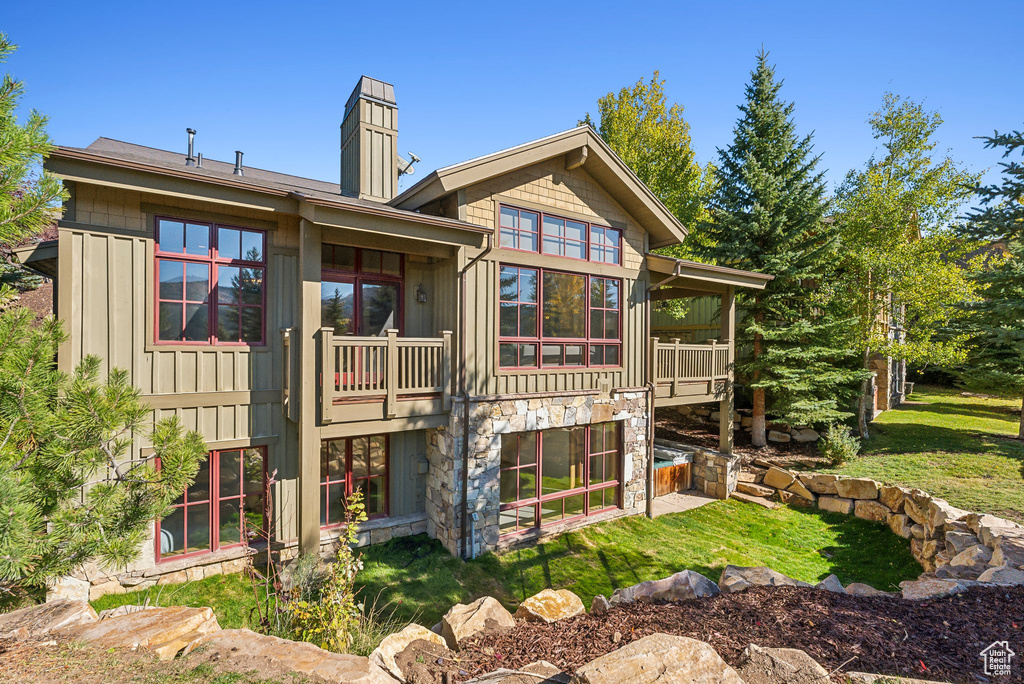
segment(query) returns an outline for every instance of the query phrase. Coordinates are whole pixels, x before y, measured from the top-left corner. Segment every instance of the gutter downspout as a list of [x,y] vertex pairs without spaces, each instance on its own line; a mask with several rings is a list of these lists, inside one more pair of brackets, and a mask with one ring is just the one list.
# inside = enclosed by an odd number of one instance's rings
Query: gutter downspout
[[467,369],[467,328],[466,302],[467,296],[466,275],[472,267],[491,252],[493,248],[493,232],[486,235],[486,248],[465,265],[460,271],[459,343],[460,359],[460,393],[463,404],[462,492],[462,499],[460,509],[460,557],[464,560],[467,556],[468,487],[469,441],[469,399]]
[[677,262],[674,267],[672,275],[647,287],[645,293],[645,323],[646,341],[644,345],[644,366],[647,377],[645,384],[648,400],[647,443],[646,514],[649,519],[653,519],[653,502],[655,490],[654,446],[655,412],[654,404],[655,402],[654,365],[656,361],[651,353],[653,337],[651,333],[651,292],[679,276],[681,265]]

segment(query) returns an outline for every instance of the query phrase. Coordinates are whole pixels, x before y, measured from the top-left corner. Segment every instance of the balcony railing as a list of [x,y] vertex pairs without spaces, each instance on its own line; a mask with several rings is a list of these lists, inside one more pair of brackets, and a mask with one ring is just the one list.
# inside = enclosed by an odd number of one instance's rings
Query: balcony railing
[[349,416],[356,417],[366,415],[353,408],[346,410],[339,408],[347,404],[382,404],[381,418],[439,413],[450,411],[451,395],[451,331],[443,331],[440,338],[399,338],[397,330],[387,330],[382,337],[335,336],[332,328],[322,328],[319,333],[320,365],[322,371],[321,394],[321,421],[329,422]]
[[704,344],[685,344],[676,339],[665,342],[652,338],[652,372],[656,388],[660,396],[676,397],[684,394],[693,395],[696,385],[706,384],[706,393],[703,386],[699,389],[702,394],[714,395],[716,391],[716,384],[728,381],[731,361],[729,345],[719,343],[715,340],[711,340]]

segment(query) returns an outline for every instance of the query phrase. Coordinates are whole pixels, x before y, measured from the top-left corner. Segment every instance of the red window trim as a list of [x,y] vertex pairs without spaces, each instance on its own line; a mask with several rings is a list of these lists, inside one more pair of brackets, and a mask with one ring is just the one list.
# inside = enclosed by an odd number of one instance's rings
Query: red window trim
[[[322,474],[319,484],[319,488],[328,488],[332,485],[344,484],[344,492],[346,498],[353,493],[355,480],[384,479],[384,512],[366,516],[368,520],[387,518],[390,514],[390,436],[386,434],[334,438],[322,440],[322,448],[326,447],[327,442],[336,441],[345,441],[345,463],[344,478],[340,480],[330,480],[328,470],[328,479],[324,481]],[[384,441],[385,457],[383,474],[369,476],[355,479],[352,472],[352,440],[363,438],[368,440],[374,437],[382,437]],[[324,521],[330,521],[330,499],[321,495],[320,500],[326,502],[328,511],[322,511]],[[322,530],[334,529],[343,526],[343,522],[333,523],[327,522],[319,527]]]
[[[405,270],[405,254],[383,250],[366,249],[357,247],[351,247],[355,252],[355,265],[353,270],[329,268],[321,267],[321,281],[353,284],[354,297],[353,302],[353,321],[356,328],[351,334],[358,336],[358,329],[361,319],[361,288],[364,283],[375,284],[398,284],[398,317],[397,324],[400,337],[404,332],[405,308],[405,294],[404,290]],[[396,254],[399,258],[399,265],[400,275],[377,273],[370,271],[362,271],[362,260],[364,251],[375,251],[383,253]],[[329,247],[334,248],[351,246],[332,243],[322,243],[321,248]]]
[[[153,341],[155,345],[167,345],[261,347],[267,345],[267,260],[268,232],[264,230],[239,225],[187,219],[170,216],[159,215],[154,217],[154,284]],[[173,261],[206,265],[209,269],[208,314],[208,337],[204,340],[164,340],[160,338],[160,325],[159,308],[162,301],[184,302],[189,300],[161,300],[160,295],[160,261]],[[261,308],[261,338],[259,342],[223,341],[217,337],[219,300],[218,293],[219,278],[218,271],[220,266],[256,269],[261,269],[263,274],[261,301],[260,305],[227,305],[241,308]],[[160,248],[160,230],[162,221],[172,221],[195,225],[205,225],[209,231],[209,249],[207,255],[196,255],[174,252],[163,252]],[[258,262],[239,259],[220,258],[218,252],[219,228],[231,229],[261,234],[263,243],[262,260]]]
[[[623,330],[623,279],[554,269],[505,263],[498,263],[498,309],[499,343],[498,370],[526,370],[598,368],[623,368],[622,344]],[[543,277],[544,273],[558,273],[575,276],[583,277],[586,298],[585,323],[585,336],[581,338],[543,337]],[[520,336],[501,336],[500,331],[500,311],[502,303],[517,303],[521,300],[502,300],[500,280],[502,268],[513,268],[519,271],[534,271],[537,275],[537,326],[536,337]],[[618,338],[593,338],[591,332],[591,282],[594,278],[617,282],[619,287],[618,326]],[[537,346],[536,365],[516,366],[501,365],[501,344],[516,344],[516,358],[520,358],[520,344],[533,344]],[[590,354],[592,346],[617,346],[619,350],[619,364],[590,364]],[[543,360],[543,348],[545,344],[562,346],[561,358],[564,362],[560,365],[544,365]],[[579,365],[564,365],[565,346],[582,345],[584,363]],[[603,307],[602,311],[612,311]]]
[[[499,512],[513,510],[517,511],[517,527],[518,527],[518,509],[533,507],[535,524],[531,527],[500,533],[500,537],[510,537],[535,531],[545,526],[541,519],[540,504],[565,499],[582,494],[584,498],[583,513],[549,522],[547,526],[578,520],[622,507],[623,441],[622,422],[612,421],[607,423],[590,424],[567,429],[583,429],[585,450],[584,462],[584,472],[581,480],[584,486],[551,494],[541,495],[543,464],[543,446],[544,434],[551,430],[532,431],[535,437],[535,463],[524,467],[529,468],[535,467],[535,497],[500,504]],[[617,479],[590,485],[590,458],[595,455],[603,456],[609,453],[619,453]],[[603,427],[607,425],[615,425],[617,434],[615,449],[598,452],[591,452],[591,430],[595,427]],[[590,493],[620,487],[614,505],[594,510],[590,509]],[[519,462],[517,456],[517,466],[500,467],[499,478],[506,472],[514,470],[517,472],[517,495],[519,491],[518,473],[523,467]],[[501,438],[516,437],[518,443],[520,435],[526,433],[511,433]],[[563,515],[565,511],[563,503]]]
[[[624,233],[623,229],[547,212],[523,208],[508,204],[499,204],[498,244],[502,249],[540,254],[574,260],[622,266],[623,262],[623,251]],[[543,229],[545,217],[563,221],[570,221],[583,224],[585,228],[585,235],[583,240],[579,240],[562,237],[563,245],[566,240],[576,243],[582,243],[584,250],[583,258],[548,253],[544,251],[543,245],[544,233]],[[600,247],[617,250],[618,260],[613,262],[602,260],[594,260],[593,254],[596,244],[593,240],[592,227],[602,228],[606,231],[614,231],[618,237],[617,244],[613,249],[602,244]],[[538,228],[537,232],[514,228],[503,228],[500,224],[501,209],[506,209],[520,213],[524,212],[537,215]],[[528,233],[535,236],[538,248],[532,250],[509,246],[501,244],[501,230],[513,231],[515,234]]]
[[[222,545],[219,540],[220,526],[220,477],[219,458],[222,453],[235,451],[242,452],[252,450],[261,452],[263,489],[265,495],[267,489],[268,475],[267,446],[252,446],[208,451],[207,457],[209,464],[209,494],[207,499],[195,502],[187,502],[187,490],[183,494],[184,504],[171,506],[175,508],[185,507],[184,524],[185,543],[187,547],[187,509],[189,505],[205,503],[209,506],[209,548],[182,554],[175,554],[164,558],[161,552],[161,531],[162,519],[157,519],[155,525],[155,555],[156,563],[171,562],[179,559],[195,557],[214,553],[221,550],[244,546],[245,541]],[[264,495],[263,506],[264,536],[271,528],[267,497]],[[224,500],[241,499],[240,515],[244,512],[244,501],[247,496],[244,492],[244,485],[239,497],[235,495],[224,497]],[[160,469],[160,459],[156,458],[156,468]]]

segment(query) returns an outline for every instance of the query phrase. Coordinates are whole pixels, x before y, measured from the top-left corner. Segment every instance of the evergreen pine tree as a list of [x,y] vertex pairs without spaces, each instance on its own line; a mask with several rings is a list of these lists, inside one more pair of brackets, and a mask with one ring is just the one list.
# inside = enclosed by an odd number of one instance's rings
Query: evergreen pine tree
[[[970,351],[967,364],[959,375],[969,388],[1022,399],[1021,416],[1018,437],[1024,440],[1024,165],[1017,161],[1002,163],[1003,175],[1001,185],[980,186],[977,190],[982,206],[971,213],[964,232],[974,239],[1005,242],[1007,249],[1006,257],[988,268],[981,269],[976,277],[982,300],[964,305],[969,315],[963,329],[970,337]],[[1009,134],[997,134],[984,138],[986,147],[1004,147],[1004,159],[1016,151],[1024,152],[1024,134],[1015,131]]]
[[827,262],[836,251],[837,235],[833,223],[822,221],[827,207],[824,183],[812,151],[811,136],[798,137],[791,117],[794,106],[778,97],[782,82],[775,79],[774,68],[768,65],[764,49],[758,55],[730,147],[719,151],[716,192],[711,205],[712,221],[704,227],[708,256],[717,263],[776,276],[763,291],[740,295],[739,304],[745,315],[736,328],[738,344],[752,348],[752,358],[737,362],[737,373],[748,381],[753,393],[753,445],[766,445],[765,416],[769,400],[773,416],[790,425],[832,423],[852,415],[842,410],[850,387],[863,375],[850,361],[846,336],[850,322],[830,316],[830,292],[825,280]]

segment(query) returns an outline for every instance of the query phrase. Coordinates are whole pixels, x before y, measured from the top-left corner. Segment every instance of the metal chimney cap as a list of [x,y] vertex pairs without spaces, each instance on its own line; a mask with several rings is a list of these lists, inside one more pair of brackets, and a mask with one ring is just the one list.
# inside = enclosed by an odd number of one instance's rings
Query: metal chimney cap
[[364,75],[360,78],[346,103],[344,113],[346,117],[359,99],[366,99],[378,102],[392,107],[396,106],[395,90],[393,85]]

